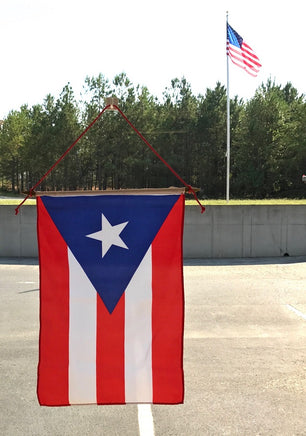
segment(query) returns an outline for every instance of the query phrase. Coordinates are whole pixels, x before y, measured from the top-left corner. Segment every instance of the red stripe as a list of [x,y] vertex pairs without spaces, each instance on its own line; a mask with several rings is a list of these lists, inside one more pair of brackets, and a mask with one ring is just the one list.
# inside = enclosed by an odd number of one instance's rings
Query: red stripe
[[255,60],[259,61],[258,57],[254,53],[249,51],[245,49],[245,46],[250,47],[243,43],[241,50],[238,49],[231,45],[227,41],[227,53],[230,57],[233,63],[239,67],[245,70],[246,72],[254,77],[256,77],[261,65],[261,64]]
[[251,62],[255,65],[259,67],[263,66],[259,63],[259,58],[253,53],[247,50],[246,51],[242,45],[242,50],[243,56],[247,57],[250,61]]
[[243,43],[240,49],[232,45],[227,41],[227,49],[228,53],[229,51],[238,55],[240,55],[247,58],[253,63],[259,67],[263,66],[259,63],[259,58],[257,57],[253,51],[247,44]]
[[244,62],[252,69],[259,71],[259,69],[257,67],[260,65],[251,58],[243,51],[242,53],[243,59]]
[[97,293],[97,404],[121,404],[125,403],[124,372],[124,293],[111,315],[108,311],[99,295]]
[[[229,55],[230,58],[235,65],[241,68],[249,74],[254,77],[256,77],[258,72],[259,71],[254,68],[250,68],[250,70],[247,66],[247,63],[242,59],[239,58],[235,56],[230,52]],[[235,61],[236,60],[238,61]]]
[[[249,45],[244,42],[242,44],[242,49],[245,50],[252,56],[257,60],[259,61],[259,59],[256,55],[253,50]],[[259,64],[260,66],[262,65],[260,64]]]
[[182,261],[182,237],[184,213],[184,197],[182,194],[174,206],[152,244],[152,264],[153,268],[152,281],[153,298],[152,305],[152,362],[153,384],[153,403],[164,403],[173,404],[182,403],[184,395],[183,372],[183,330],[184,308]]
[[[236,59],[242,61],[240,62],[246,63],[246,60],[250,61],[252,64],[261,66],[261,65],[255,62],[248,56],[247,55],[245,51],[241,50],[236,50],[232,48],[230,48],[229,51],[232,57]],[[249,64],[247,65],[250,65],[253,69],[253,65]]]
[[243,55],[241,51],[237,51],[237,50],[230,49],[229,52],[231,59],[235,59],[237,61],[242,63],[243,64],[244,64],[244,60]]
[[38,233],[40,276],[40,329],[39,350],[38,383],[37,391],[39,403],[43,405],[69,405],[68,384],[69,340],[68,336],[69,326],[69,282],[67,249],[66,245],[45,208],[41,199],[37,197],[38,223],[37,221]]

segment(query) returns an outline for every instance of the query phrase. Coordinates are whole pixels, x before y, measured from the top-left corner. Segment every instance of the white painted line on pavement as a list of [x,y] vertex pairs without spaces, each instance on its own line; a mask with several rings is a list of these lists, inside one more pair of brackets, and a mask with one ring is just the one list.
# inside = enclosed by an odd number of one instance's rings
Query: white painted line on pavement
[[139,435],[142,436],[154,436],[154,425],[152,413],[151,406],[150,404],[139,404],[138,407],[138,413]]
[[288,304],[286,305],[288,308],[288,309],[295,313],[299,316],[306,320],[306,314],[303,313],[298,310],[292,306]]

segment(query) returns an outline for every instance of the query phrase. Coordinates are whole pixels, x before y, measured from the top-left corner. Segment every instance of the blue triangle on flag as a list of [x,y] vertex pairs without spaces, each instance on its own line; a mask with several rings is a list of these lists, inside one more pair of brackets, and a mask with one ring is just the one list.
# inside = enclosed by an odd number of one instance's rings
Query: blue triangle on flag
[[[49,214],[66,243],[102,299],[110,314],[114,309],[159,230],[178,198],[178,195],[103,195],[91,196],[81,195],[77,196],[62,197],[42,196],[41,198]],[[112,230],[118,233],[117,238],[104,234]],[[101,233],[103,222],[104,233]]]

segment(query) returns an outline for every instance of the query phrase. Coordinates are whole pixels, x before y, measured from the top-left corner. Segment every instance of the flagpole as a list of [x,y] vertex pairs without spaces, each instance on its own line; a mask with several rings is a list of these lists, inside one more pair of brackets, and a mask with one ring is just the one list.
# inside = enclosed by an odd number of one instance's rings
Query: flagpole
[[[229,57],[227,53],[227,154],[226,152],[227,160],[226,182],[226,199],[227,203],[229,202],[230,182],[230,107],[229,86]],[[227,29],[228,21],[228,12],[226,12],[226,27]]]

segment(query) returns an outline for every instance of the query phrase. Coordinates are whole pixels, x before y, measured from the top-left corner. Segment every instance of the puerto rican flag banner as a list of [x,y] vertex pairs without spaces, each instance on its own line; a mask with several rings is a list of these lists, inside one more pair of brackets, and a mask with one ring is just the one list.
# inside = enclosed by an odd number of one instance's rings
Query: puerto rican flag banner
[[37,197],[39,261],[40,269],[40,326],[38,380],[37,390],[39,403],[46,406],[60,406],[78,404],[114,404],[137,403],[177,404],[183,402],[184,391],[183,372],[183,333],[184,307],[182,257],[182,240],[184,213],[184,193],[171,190],[157,194],[143,190],[136,193],[122,193],[90,195],[42,195]]

